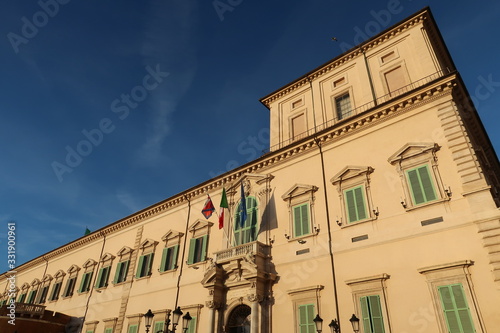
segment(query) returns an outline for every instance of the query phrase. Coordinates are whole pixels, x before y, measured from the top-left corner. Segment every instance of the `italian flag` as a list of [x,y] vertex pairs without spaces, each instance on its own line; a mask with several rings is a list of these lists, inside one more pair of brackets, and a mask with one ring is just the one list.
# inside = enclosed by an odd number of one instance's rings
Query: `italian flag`
[[228,208],[228,204],[226,194],[225,188],[223,188],[221,200],[220,205],[219,224],[219,229],[222,229],[224,225],[224,208]]

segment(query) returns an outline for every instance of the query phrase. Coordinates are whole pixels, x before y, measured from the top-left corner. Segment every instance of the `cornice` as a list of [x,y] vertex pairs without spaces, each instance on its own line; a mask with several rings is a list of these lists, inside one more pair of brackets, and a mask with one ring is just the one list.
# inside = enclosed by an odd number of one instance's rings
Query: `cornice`
[[[167,210],[187,204],[194,199],[216,190],[221,190],[224,185],[231,184],[246,174],[260,172],[264,174],[267,168],[287,162],[291,158],[296,157],[331,142],[335,142],[397,116],[440,98],[444,95],[451,94],[452,90],[457,84],[457,74],[453,73],[395,99],[366,111],[353,117],[351,121],[336,124],[295,143],[264,155],[260,158],[194,187],[154,205],[150,206],[135,214],[124,218],[90,234],[45,254],[17,267],[17,272],[41,264],[45,261],[64,254],[74,249],[84,246],[130,226],[138,224],[154,216],[165,213]],[[2,278],[7,277],[7,271],[0,276]]]
[[414,26],[423,22],[429,18],[429,12],[426,10],[422,12],[406,21],[399,24],[373,37],[362,44],[333,59],[327,63],[321,66],[302,77],[265,97],[260,100],[266,107],[270,108],[270,104],[276,100],[302,87],[312,81],[326,74],[351,61],[366,52],[400,35]]

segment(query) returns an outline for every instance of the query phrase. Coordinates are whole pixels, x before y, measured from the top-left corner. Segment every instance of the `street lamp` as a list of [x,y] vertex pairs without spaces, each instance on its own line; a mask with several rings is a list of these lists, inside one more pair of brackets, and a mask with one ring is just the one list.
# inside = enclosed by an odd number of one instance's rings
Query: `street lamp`
[[144,313],[145,320],[146,332],[147,333],[149,333],[149,328],[150,330],[151,325],[154,315],[151,310],[150,308],[145,315]]
[[189,313],[188,311],[182,318],[183,320],[183,331],[186,333],[189,327],[190,321],[191,323],[192,318]]
[[315,323],[316,329],[317,332],[320,333],[322,332],[322,327],[323,319],[317,314],[313,321]]
[[331,333],[339,333],[340,331],[340,327],[337,320],[335,319],[333,319],[329,325]]
[[349,321],[350,321],[354,332],[357,333],[358,333],[360,329],[359,326],[360,325],[359,322],[360,322],[359,318],[357,318],[355,314],[353,314]]

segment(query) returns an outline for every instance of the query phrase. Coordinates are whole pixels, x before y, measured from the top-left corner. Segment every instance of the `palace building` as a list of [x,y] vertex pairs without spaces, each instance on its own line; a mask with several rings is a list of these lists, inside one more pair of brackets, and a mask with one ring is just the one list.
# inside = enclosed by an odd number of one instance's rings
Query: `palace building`
[[[17,267],[15,297],[10,296],[9,273],[0,274],[0,332],[62,332],[113,333],[168,332],[182,310],[176,330],[191,333],[270,333],[274,332],[315,333],[322,317],[322,332],[397,333],[429,332],[444,333],[494,333],[500,328],[500,163],[428,7],[260,99],[270,114],[270,149],[259,158],[126,217]],[[15,326],[8,324],[12,311],[16,316]],[[212,216],[208,194],[216,211]]]

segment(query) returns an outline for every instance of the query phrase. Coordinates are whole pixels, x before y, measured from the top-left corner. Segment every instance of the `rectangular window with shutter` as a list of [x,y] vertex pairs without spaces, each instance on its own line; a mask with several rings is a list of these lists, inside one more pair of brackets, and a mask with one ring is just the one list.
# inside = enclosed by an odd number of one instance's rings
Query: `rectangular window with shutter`
[[179,245],[169,247],[163,249],[162,257],[160,265],[160,272],[164,272],[170,270],[176,269],[177,268],[177,264],[178,252]]
[[93,273],[93,271],[89,272],[84,273],[84,274],[81,281],[80,287],[78,291],[80,293],[84,293],[89,291],[90,289],[91,281]]
[[39,304],[42,304],[46,302],[46,300],[49,288],[49,285],[47,285],[42,287],[41,292],[39,298],[40,299],[36,302]]
[[205,261],[206,259],[206,253],[208,242],[208,235],[207,235],[200,237],[191,239],[190,244],[187,263],[189,264],[193,264],[199,262]]
[[128,260],[124,261],[122,261],[117,264],[117,267],[114,280],[113,283],[116,284],[126,281],[127,276],[128,274],[128,270],[130,261]]
[[128,329],[127,333],[138,333],[138,325],[130,325],[128,328]]
[[76,282],[76,276],[69,278],[66,284],[66,286],[65,290],[63,294],[63,297],[69,297],[73,295],[74,290]]
[[151,253],[143,255],[139,258],[138,266],[137,267],[136,278],[139,278],[151,275],[152,271],[151,271],[154,254],[155,253]]
[[187,333],[196,333],[196,323],[197,319],[196,316],[192,316],[192,319],[189,324],[188,328]]
[[364,296],[360,298],[362,316],[362,320],[364,331],[364,333],[385,333],[382,313],[382,309],[379,295],[371,295],[369,296]]
[[346,209],[348,222],[350,223],[359,221],[364,220],[369,217],[367,213],[365,194],[364,186],[362,185],[344,191],[344,198]]
[[52,289],[52,292],[49,299],[50,301],[54,301],[58,299],[59,297],[60,292],[62,284],[62,281],[59,281],[55,283]]
[[163,332],[164,330],[164,321],[156,321],[153,326],[154,328],[153,332],[155,333],[160,331]]
[[436,200],[437,198],[436,192],[434,187],[434,183],[429,170],[428,165],[424,165],[411,169],[407,170],[406,173],[408,183],[412,198],[413,204],[417,205],[425,203]]
[[297,313],[298,321],[298,333],[316,333],[315,324],[313,320],[315,316],[315,309],[314,304],[304,304],[298,306],[298,315]]
[[470,311],[466,298],[462,283],[440,286],[439,285],[438,291],[441,301],[441,303],[449,333],[474,333],[475,330]]
[[310,214],[309,203],[304,203],[302,204],[296,205],[292,207],[293,219],[293,237],[299,237],[310,234]]
[[113,328],[106,328],[104,332],[105,333],[113,333]]
[[20,303],[24,303],[24,302],[26,298],[26,293],[21,293],[19,297],[17,302]]
[[108,283],[109,275],[111,268],[111,266],[105,266],[107,267],[102,267],[99,271],[98,276],[95,287],[98,288],[102,288],[107,287]]
[[340,96],[336,97],[335,96],[334,102],[335,100],[335,109],[338,121],[339,120],[341,120],[351,116],[351,102],[349,93],[346,93]]
[[34,303],[37,292],[37,290],[32,290],[28,295],[27,302],[25,303],[32,304]]

